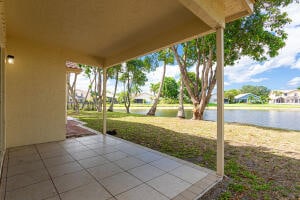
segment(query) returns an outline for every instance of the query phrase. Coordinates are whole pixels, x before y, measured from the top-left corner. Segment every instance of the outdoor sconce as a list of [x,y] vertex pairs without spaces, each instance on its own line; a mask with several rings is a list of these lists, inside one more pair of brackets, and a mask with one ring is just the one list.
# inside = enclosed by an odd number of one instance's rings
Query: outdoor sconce
[[14,56],[10,55],[8,55],[7,58],[7,62],[10,64],[14,64]]

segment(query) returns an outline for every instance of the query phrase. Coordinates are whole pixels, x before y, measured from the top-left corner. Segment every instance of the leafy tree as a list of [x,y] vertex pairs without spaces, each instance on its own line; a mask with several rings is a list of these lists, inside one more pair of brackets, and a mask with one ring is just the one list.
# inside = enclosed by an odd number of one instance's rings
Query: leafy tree
[[[190,88],[191,86],[192,90],[194,90],[194,86],[196,83],[197,77],[196,79],[196,74],[193,72],[187,72],[188,77],[191,81]],[[187,98],[190,99],[189,93],[188,92],[185,86],[184,89],[184,96],[186,100]],[[199,90],[201,89],[201,81],[199,81],[197,82]],[[191,103],[190,101],[189,103]]]
[[68,96],[72,96],[71,97],[74,103],[74,109],[76,113],[79,113],[79,102],[77,101],[76,94],[76,89],[77,77],[79,73],[74,73],[74,78],[72,84],[70,81],[70,73],[72,72],[68,72],[67,75],[67,84],[68,92]]
[[153,92],[153,93],[155,96],[158,92],[160,85],[160,83],[151,83],[150,86],[150,91]]
[[298,89],[296,90],[300,90],[300,86],[296,88]]
[[175,79],[176,78],[170,77],[165,77],[165,78],[162,91],[162,97],[167,98],[175,99],[178,98],[178,85]]
[[[225,66],[232,65],[242,57],[240,56],[248,56],[257,61],[264,61],[271,57],[278,55],[278,51],[284,46],[287,35],[283,28],[290,20],[285,12],[282,12],[281,8],[284,7],[293,2],[292,0],[257,0],[254,5],[254,13],[250,16],[237,20],[227,24],[224,34],[224,58]],[[172,49],[180,69],[184,84],[193,103],[193,119],[203,119],[203,114],[211,96],[213,90],[216,84],[216,69],[215,65],[216,59],[216,39],[215,34],[210,34],[182,44],[173,46]],[[196,81],[193,83],[188,76],[188,67],[195,66]],[[201,82],[201,87],[200,89],[197,82]],[[189,85],[194,85],[193,88]]]
[[114,90],[112,100],[110,106],[109,105],[108,111],[113,112],[113,109],[115,98],[116,93],[118,84],[119,76],[119,74],[121,70],[121,65],[118,65],[108,69],[107,73],[109,78],[112,78],[114,75],[115,83]]
[[150,61],[146,58],[144,60],[140,59],[131,60],[127,62],[126,63],[126,67],[125,72],[121,75],[120,80],[124,84],[124,88],[123,101],[125,105],[126,111],[127,113],[131,113],[130,112],[131,99],[133,94],[138,92],[141,86],[145,85],[145,83],[147,80],[146,74],[145,73],[150,71],[151,69]]
[[101,112],[102,110],[102,69],[98,67],[91,66],[85,65],[80,65],[81,67],[84,71],[85,76],[89,78],[90,83],[89,84],[87,93],[85,99],[83,103],[82,108],[83,109],[86,102],[87,97],[90,92],[94,104],[98,112]]
[[185,118],[184,102],[184,85],[182,77],[182,75],[179,82],[179,103],[177,115],[178,118]]
[[267,102],[269,98],[270,91],[271,90],[264,86],[256,86],[246,85],[241,88],[241,93],[251,93],[261,97],[261,99],[263,102]]
[[228,98],[229,102],[229,103],[233,103],[235,102],[234,97],[242,93],[240,92],[242,91],[235,89],[230,89],[232,90],[228,90],[224,92],[224,97],[227,98]]
[[155,98],[152,106],[149,110],[147,114],[147,115],[151,115],[151,116],[155,115],[156,110],[159,99],[161,95],[162,91],[164,87],[165,79],[166,68],[167,64],[173,64],[174,62],[174,57],[172,52],[169,48],[167,49],[162,50],[157,53],[157,60],[161,62],[163,62],[163,71],[161,79],[157,93],[156,97]]

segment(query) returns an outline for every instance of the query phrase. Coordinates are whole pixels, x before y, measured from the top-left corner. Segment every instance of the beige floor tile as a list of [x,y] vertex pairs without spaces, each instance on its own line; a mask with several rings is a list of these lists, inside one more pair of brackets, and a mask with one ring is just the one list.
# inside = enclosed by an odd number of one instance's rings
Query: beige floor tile
[[46,151],[44,152],[40,152],[40,154],[43,160],[44,159],[51,158],[61,156],[66,156],[70,154],[65,150],[63,149],[55,149],[53,150]]
[[35,148],[30,146],[29,147],[25,147],[22,149],[15,150],[13,151],[9,151],[9,158],[16,157],[29,156],[35,154],[37,154],[37,152]]
[[35,161],[41,160],[41,157],[37,154],[30,154],[32,155],[20,156],[10,157],[9,159],[8,166],[10,167],[16,165],[20,165],[28,163]]
[[158,177],[147,182],[147,183],[161,193],[170,198],[172,198],[182,192],[190,186],[192,185],[172,175],[168,174],[164,174],[164,175]]
[[132,157],[125,157],[125,158],[115,161],[115,163],[123,169],[126,170],[128,170],[142,165],[146,163],[136,158]]
[[98,155],[98,156],[88,158],[77,161],[85,168],[89,168],[101,165],[106,164],[110,161],[101,156]]
[[116,161],[129,156],[129,155],[120,151],[115,151],[117,152],[113,152],[108,154],[103,155],[104,157],[111,161]]
[[61,193],[66,192],[73,189],[81,186],[86,185],[95,180],[85,171],[83,170],[81,171],[75,172],[73,173],[58,177],[54,178],[53,181],[56,187],[60,194]]
[[125,172],[106,178],[100,181],[108,191],[109,190],[113,195],[116,195],[123,192],[128,190],[142,183],[142,182],[133,176]]
[[181,166],[177,168],[169,172],[169,173],[182,179],[190,183],[195,183],[203,178],[208,174],[199,170],[197,170],[188,166]]
[[92,139],[86,141],[82,141],[79,143],[83,144],[87,146],[92,144],[96,144],[100,142],[99,141]]
[[38,160],[39,161],[35,161],[28,163],[26,163],[18,165],[10,166],[8,169],[7,176],[10,177],[15,175],[24,173],[32,171],[39,169],[43,169],[44,167],[42,161]]
[[67,152],[72,153],[80,152],[89,150],[86,146],[82,145],[74,145],[76,146],[72,147],[65,148]]
[[145,182],[157,177],[167,172],[165,172],[155,167],[148,164],[147,165],[143,165],[132,169],[128,171],[130,173],[141,180]]
[[76,162],[70,162],[65,164],[64,164],[51,167],[48,168],[49,172],[52,177],[56,177],[71,173],[82,170],[83,168]]
[[58,195],[56,196],[45,199],[43,200],[60,200],[59,196]]
[[6,200],[40,200],[55,196],[57,194],[53,185],[51,181],[50,180],[46,180],[48,181],[41,182],[25,187],[9,192],[6,193]]
[[102,186],[95,181],[92,181],[92,182],[88,184],[74,189],[67,192],[61,194],[61,199],[64,200],[104,200],[108,199],[112,197]]
[[140,154],[147,153],[148,151],[142,148],[137,147],[133,146],[129,147],[120,149],[121,151],[131,155],[135,155]]
[[167,200],[169,199],[156,191],[152,188],[145,184],[143,184],[141,185],[123,193],[115,197],[119,200]]
[[73,158],[76,158],[74,159],[79,160],[95,156],[99,155],[97,153],[91,150],[86,150],[88,151],[84,151],[73,153],[71,154]]
[[162,158],[163,157],[158,154],[151,152],[148,152],[144,153],[136,155],[134,156],[141,160],[145,162],[150,162],[158,160]]
[[41,153],[52,151],[57,150],[61,150],[62,148],[60,144],[59,146],[59,144],[55,142],[50,142],[52,143],[48,143],[38,144],[37,147],[38,151]]
[[154,161],[150,163],[149,164],[154,166],[162,170],[166,171],[170,171],[176,168],[181,166],[182,164],[173,160],[172,160],[168,158],[162,158],[162,159]]
[[91,144],[86,145],[87,148],[92,149],[102,148],[103,147],[107,145],[103,144],[102,143],[102,142],[97,141],[97,143]]
[[101,165],[87,169],[97,180],[101,180],[102,179],[113,175],[118,173],[123,172],[123,170],[115,164],[111,163],[106,163],[108,164]]
[[71,162],[74,162],[74,160],[71,156],[67,155],[62,155],[64,156],[58,156],[50,158],[45,159],[43,160],[47,168],[48,166],[48,168],[51,167],[64,164]]
[[16,151],[20,151],[29,150],[27,149],[35,150],[35,146],[33,145],[27,145],[23,146],[13,147],[8,149],[8,153]]
[[113,152],[117,152],[118,150],[119,149],[112,147],[114,146],[110,146],[104,145],[104,146],[96,148],[92,148],[92,150],[96,152],[97,154],[102,155],[108,154]]
[[44,181],[50,179],[50,178],[46,169],[39,169],[41,170],[36,170],[26,173],[13,176],[8,178],[7,181],[6,187],[6,191],[10,191],[26,186],[39,182]]

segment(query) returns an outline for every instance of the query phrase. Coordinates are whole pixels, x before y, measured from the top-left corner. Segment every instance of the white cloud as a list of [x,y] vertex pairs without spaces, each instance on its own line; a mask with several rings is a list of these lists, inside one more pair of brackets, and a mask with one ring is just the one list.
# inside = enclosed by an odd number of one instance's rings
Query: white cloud
[[300,69],[300,57],[291,68]]
[[[145,93],[146,92],[150,93],[150,84],[153,83],[157,83],[161,81],[161,79],[163,72],[163,66],[158,66],[155,71],[151,72],[148,74],[147,75],[148,80],[145,86],[142,87],[142,89]],[[180,73],[179,67],[174,65],[167,65],[166,68],[166,72],[165,76],[168,77],[173,77],[177,80],[179,79]]]
[[300,86],[300,77],[294,77],[294,78],[289,81],[288,81],[287,85],[292,87],[296,87]]
[[300,51],[300,42],[299,38],[300,28],[300,14],[299,16],[300,4],[292,4],[284,9],[292,20],[292,23],[286,26],[285,30],[288,34],[288,38],[286,41],[286,46],[279,51],[279,55],[277,57],[269,59],[269,60],[263,63],[259,63],[254,61],[247,57],[243,57],[237,64],[233,66],[229,66],[225,68],[225,75],[228,79],[229,84],[230,83],[260,82],[267,79],[263,77],[261,78],[255,78],[255,76],[262,74],[265,72],[275,68],[284,67],[296,68],[300,69],[300,59],[296,60],[296,56]]

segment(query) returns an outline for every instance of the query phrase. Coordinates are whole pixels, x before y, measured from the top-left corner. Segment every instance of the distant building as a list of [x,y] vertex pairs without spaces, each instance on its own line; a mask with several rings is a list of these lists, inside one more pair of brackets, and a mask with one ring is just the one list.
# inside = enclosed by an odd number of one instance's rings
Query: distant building
[[141,93],[139,94],[138,94],[134,97],[133,98],[134,103],[143,103],[148,104],[152,103],[154,97],[152,97],[154,96],[148,93]]
[[[217,104],[217,93],[213,93],[211,96],[211,97],[209,101],[210,104]],[[227,104],[229,103],[229,99],[228,98],[224,98],[224,103]]]
[[[84,100],[86,95],[87,91],[76,89],[76,93],[74,94],[76,94],[75,98],[77,99],[78,103],[83,103]],[[69,97],[69,102],[72,103],[73,101],[72,97],[70,95]],[[87,99],[87,100],[91,99],[91,97],[89,93]]]
[[243,93],[245,94],[240,94],[234,97],[236,103],[254,103],[261,102],[261,98],[258,96],[251,93]]
[[274,90],[270,92],[269,99],[270,97],[269,103],[274,104],[279,104],[283,103],[288,104],[300,104],[300,90]]

